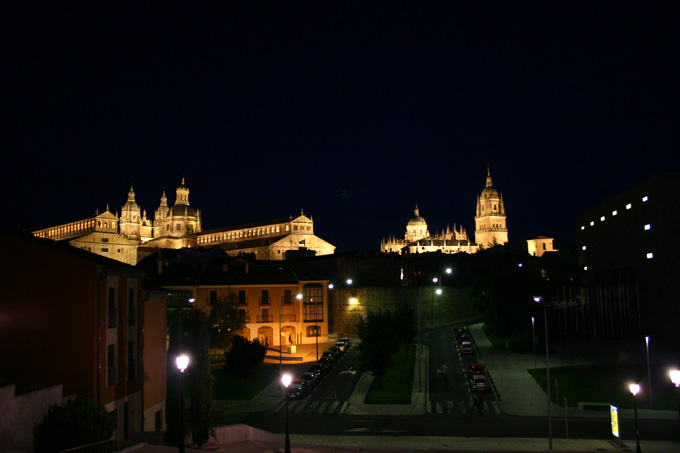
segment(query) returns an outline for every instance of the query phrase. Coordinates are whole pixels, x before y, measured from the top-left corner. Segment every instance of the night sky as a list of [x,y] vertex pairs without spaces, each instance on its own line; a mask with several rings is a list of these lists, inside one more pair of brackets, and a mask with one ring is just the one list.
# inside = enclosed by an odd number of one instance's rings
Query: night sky
[[403,236],[416,202],[432,233],[454,224],[464,226],[473,240],[476,197],[484,187],[488,164],[496,187],[505,197],[511,245],[541,235],[571,241],[574,217],[661,170],[679,170],[679,16],[675,2],[416,2],[250,2],[152,3],[93,2],[75,10],[26,2],[2,8],[2,149],[3,229],[31,230],[84,218],[106,207],[119,212],[133,184],[139,205],[152,217],[164,188],[172,205],[182,176],[191,190],[190,204],[202,211],[204,230],[305,214],[314,218],[316,234],[344,251],[377,249],[383,236]]

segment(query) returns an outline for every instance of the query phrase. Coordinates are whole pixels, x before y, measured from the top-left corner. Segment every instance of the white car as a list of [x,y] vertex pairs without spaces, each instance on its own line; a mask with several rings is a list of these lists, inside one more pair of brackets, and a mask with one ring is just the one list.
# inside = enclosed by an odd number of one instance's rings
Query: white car
[[487,380],[484,375],[473,375],[470,380],[470,383],[472,390],[480,391],[484,391],[489,389],[489,385]]
[[462,341],[459,347],[459,350],[461,354],[465,354],[474,353],[474,349],[471,342],[467,341]]

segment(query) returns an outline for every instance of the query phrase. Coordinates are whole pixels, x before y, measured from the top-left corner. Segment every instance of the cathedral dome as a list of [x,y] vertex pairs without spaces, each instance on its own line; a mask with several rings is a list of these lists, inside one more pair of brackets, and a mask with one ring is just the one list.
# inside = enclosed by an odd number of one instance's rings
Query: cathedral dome
[[497,189],[496,189],[492,186],[487,186],[482,190],[481,194],[482,198],[499,198],[499,194]]
[[419,215],[419,209],[416,207],[414,211],[414,215],[409,220],[407,224],[408,226],[419,225],[426,225],[426,222],[424,218]]
[[197,210],[191,206],[185,205],[176,205],[169,209],[172,216],[197,216]]

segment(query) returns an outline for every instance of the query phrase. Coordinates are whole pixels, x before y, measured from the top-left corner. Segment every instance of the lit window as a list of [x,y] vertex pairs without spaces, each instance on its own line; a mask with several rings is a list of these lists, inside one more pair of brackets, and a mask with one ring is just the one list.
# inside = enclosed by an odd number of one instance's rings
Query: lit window
[[583,246],[582,247],[583,252],[584,251],[587,250],[587,246],[585,245]]
[[632,203],[631,205],[630,203],[626,205],[626,209],[629,210],[632,208]]
[[646,231],[651,230],[651,224],[647,224],[644,226],[644,230]]
[[647,202],[649,198],[647,197],[649,196],[644,196],[643,198],[642,196],[642,201],[645,202]]
[[604,222],[605,220],[605,216],[601,216],[600,219],[601,222]]
[[585,226],[581,226],[581,230],[585,230]]
[[647,258],[648,259],[652,259],[653,257],[653,253],[651,252],[646,254]]
[[588,270],[588,266],[584,266],[583,268],[585,272],[586,271]]
[[616,216],[618,213],[618,212],[619,211],[615,210],[613,211],[612,212],[612,216]]
[[593,222],[592,220],[590,223],[591,226],[594,226],[595,224],[594,220]]

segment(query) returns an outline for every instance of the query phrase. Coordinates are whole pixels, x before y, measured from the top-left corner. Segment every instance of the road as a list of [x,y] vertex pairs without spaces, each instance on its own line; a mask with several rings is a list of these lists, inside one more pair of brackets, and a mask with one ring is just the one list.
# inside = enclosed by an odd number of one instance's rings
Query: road
[[[392,416],[388,414],[377,416],[354,416],[344,415],[344,410],[359,380],[360,372],[354,372],[358,367],[358,352],[355,346],[341,357],[323,381],[303,399],[289,402],[290,434],[349,435],[437,436],[491,437],[546,437],[546,417],[527,417],[513,416],[500,413],[491,391],[485,394],[485,409],[481,412],[471,410],[472,399],[466,376],[468,365],[476,360],[475,355],[459,355],[455,345],[453,328],[442,328],[423,333],[429,348],[429,363],[428,372],[430,414],[418,416]],[[565,419],[559,416],[553,416],[553,436],[557,438],[566,437],[567,428],[570,438],[599,439],[609,436],[610,426],[608,418],[570,418],[567,425]],[[282,401],[273,411],[239,415],[228,423],[243,423],[271,432],[284,432],[285,406]],[[656,440],[677,441],[677,421],[639,420],[640,430],[645,432],[647,438]],[[288,365],[287,370],[297,377],[308,368],[310,364]],[[620,425],[625,432],[634,432],[633,421],[623,420]]]

